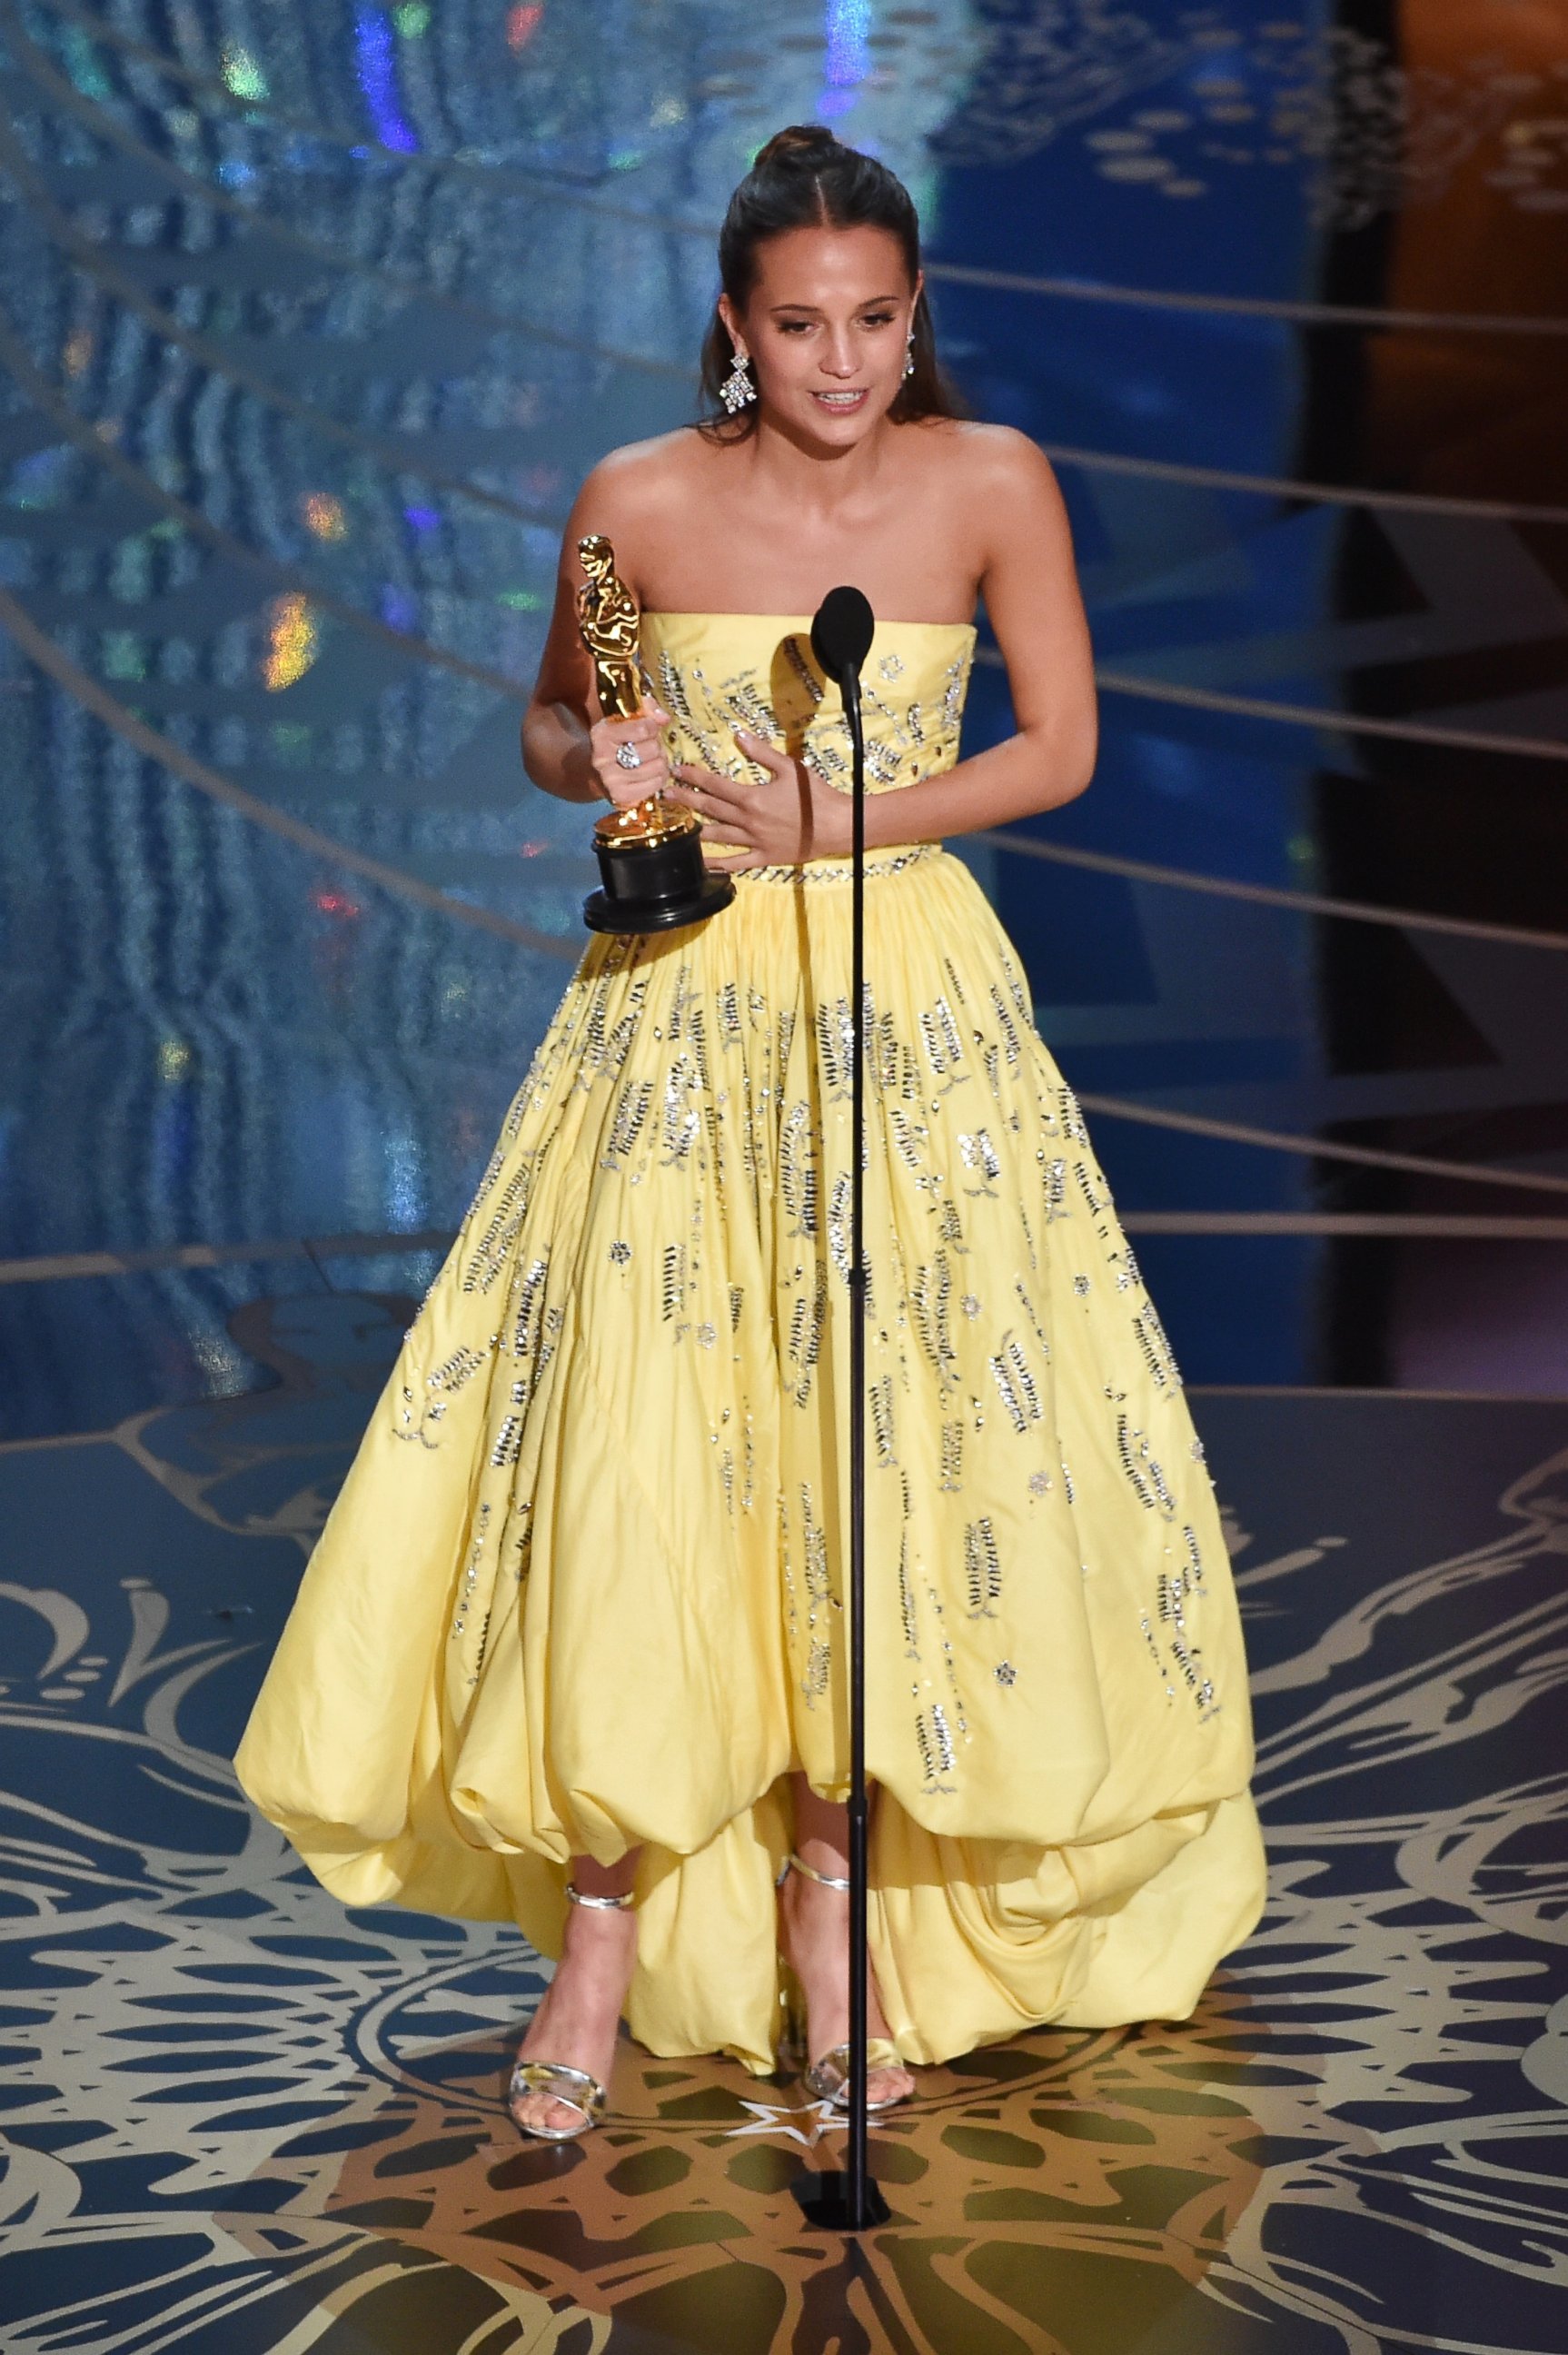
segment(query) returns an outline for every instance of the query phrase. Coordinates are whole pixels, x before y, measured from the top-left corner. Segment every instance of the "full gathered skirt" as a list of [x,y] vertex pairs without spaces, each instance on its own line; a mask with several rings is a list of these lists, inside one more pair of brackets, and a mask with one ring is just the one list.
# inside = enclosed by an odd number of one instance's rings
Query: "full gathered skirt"
[[[839,1798],[848,1784],[846,1664],[850,1018],[849,893],[841,865],[741,877],[733,906],[703,927],[589,945],[517,1099],[465,1223],[410,1334],[310,1564],[238,1758],[244,1786],[342,1898],[516,1921],[544,1953],[559,1952],[568,1858],[642,1849],[633,2032],[663,2055],[729,2049],[759,2073],[773,2067],[778,2004],[773,1881],[789,1843],[788,1770]],[[965,866],[926,846],[873,858],[867,886],[868,1766],[876,1784],[870,1927],[879,1987],[901,2053],[934,2062],[1043,2021],[1091,2027],[1189,2015],[1218,1959],[1254,1926],[1264,1897],[1243,1648],[1216,1506],[1174,1364],[1068,1089],[1037,1033],[1007,938]]]

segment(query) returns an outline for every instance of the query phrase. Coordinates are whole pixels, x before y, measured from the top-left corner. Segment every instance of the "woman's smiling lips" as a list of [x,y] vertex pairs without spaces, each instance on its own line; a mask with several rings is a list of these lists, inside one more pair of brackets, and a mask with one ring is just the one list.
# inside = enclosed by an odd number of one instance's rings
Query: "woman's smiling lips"
[[834,413],[847,414],[853,413],[863,404],[869,396],[868,388],[861,388],[854,390],[813,390],[813,399]]

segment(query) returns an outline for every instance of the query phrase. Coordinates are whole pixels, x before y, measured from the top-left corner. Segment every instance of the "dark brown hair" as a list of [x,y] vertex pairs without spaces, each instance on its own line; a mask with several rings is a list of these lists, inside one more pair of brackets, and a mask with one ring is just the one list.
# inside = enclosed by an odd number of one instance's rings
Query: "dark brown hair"
[[[919,222],[914,204],[899,178],[878,159],[843,144],[823,125],[793,125],[780,131],[766,143],[730,199],[718,247],[721,284],[737,312],[743,312],[759,276],[758,249],[771,238],[802,227],[876,227],[897,239],[912,286],[920,272]],[[903,380],[888,413],[894,423],[967,413],[937,361],[929,304],[923,290],[912,314],[913,372]],[[699,383],[709,410],[699,421],[699,430],[713,440],[746,439],[756,428],[754,404],[731,416],[724,410],[720,389],[733,364],[734,346],[716,307],[702,346]]]

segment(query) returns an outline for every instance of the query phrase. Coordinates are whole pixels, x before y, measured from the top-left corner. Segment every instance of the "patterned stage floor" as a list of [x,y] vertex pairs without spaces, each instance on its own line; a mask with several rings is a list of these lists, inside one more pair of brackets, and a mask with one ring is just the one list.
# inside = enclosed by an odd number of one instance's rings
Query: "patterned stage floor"
[[1115,2035],[1041,2031],[923,2076],[920,2101],[873,2138],[893,2221],[856,2249],[803,2230],[788,2187],[837,2141],[794,2083],[759,2083],[722,2062],[660,2063],[624,2044],[607,2126],[559,2153],[518,2143],[501,2105],[508,2054],[540,1979],[517,1935],[384,1911],[344,1913],[238,1798],[227,1760],[309,1545],[408,1306],[389,1297],[255,1303],[238,1337],[278,1375],[273,1389],[134,1416],[114,1430],[0,1452],[0,1512],[16,1572],[0,1590],[5,1767],[5,2345],[7,2352],[506,2355],[668,2350],[1105,2355],[1350,2355],[1402,2348],[1554,2352],[1563,2343],[1568,2238],[1568,2013],[1561,1717],[1568,1662],[1568,1429],[1557,1405],[1347,1395],[1208,1395],[1195,1401],[1233,1537],[1253,1661],[1273,1899],[1259,1934],[1222,1969],[1194,2020]]

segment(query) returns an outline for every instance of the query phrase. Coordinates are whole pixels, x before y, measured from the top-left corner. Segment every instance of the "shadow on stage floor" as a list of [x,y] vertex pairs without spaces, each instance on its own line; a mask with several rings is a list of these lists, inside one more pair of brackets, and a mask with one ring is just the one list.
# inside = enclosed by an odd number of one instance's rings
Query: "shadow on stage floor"
[[13,2230],[0,2275],[7,2355],[72,2350],[507,2355],[507,2350],[893,2350],[1168,2355],[1452,2347],[1547,2353],[1561,2344],[1565,2115],[1560,1691],[1567,1662],[1568,1435],[1559,1405],[1337,1394],[1201,1394],[1195,1402],[1232,1533],[1253,1666],[1272,1901],[1259,1934],[1224,1966],[1192,2021],[1103,2034],[1041,2030],[922,2076],[920,2098],[873,2137],[893,2221],[857,2247],[802,2229],[789,2187],[803,2167],[831,2162],[839,2136],[791,2079],[757,2083],[726,2062],[660,2062],[624,2044],[606,2126],[560,2150],[519,2145],[501,2103],[508,2056],[544,1975],[512,1931],[336,1905],[239,1798],[227,1762],[312,1541],[405,1317],[406,1302],[339,1294],[252,1303],[233,1338],[277,1379],[271,1390],[135,1416],[110,1431],[0,1450],[0,1497],[16,1575],[0,1591],[5,1680],[5,2139],[0,2211]]

